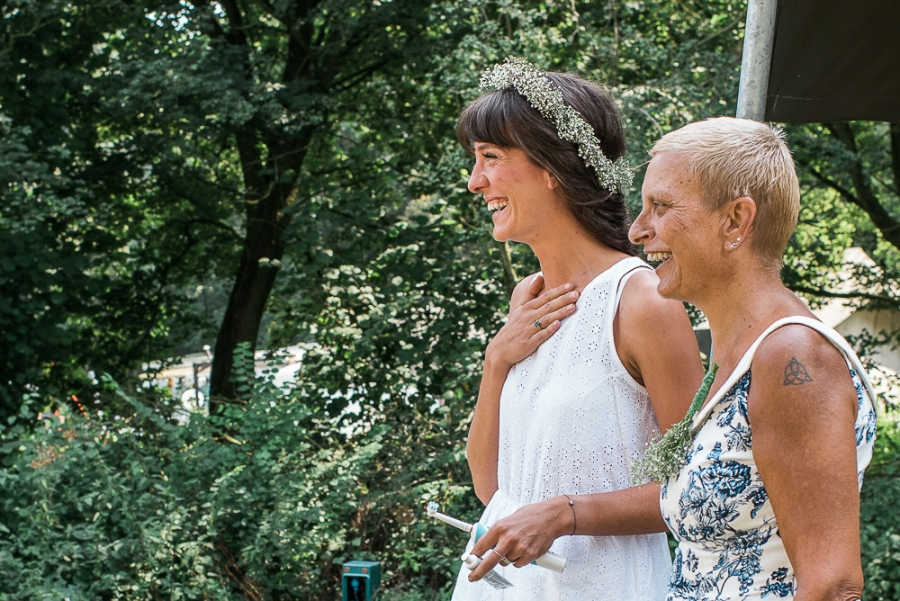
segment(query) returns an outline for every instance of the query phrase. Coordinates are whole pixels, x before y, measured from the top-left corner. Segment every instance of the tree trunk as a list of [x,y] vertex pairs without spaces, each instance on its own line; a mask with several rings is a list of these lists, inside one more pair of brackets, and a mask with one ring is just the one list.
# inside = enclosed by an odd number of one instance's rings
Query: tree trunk
[[[282,175],[290,170],[298,174],[314,132],[309,128],[297,138],[286,143],[271,142],[266,145],[270,159],[265,166],[253,133],[245,132],[238,136],[237,142],[245,187],[247,224],[243,250],[228,304],[216,340],[210,379],[210,409],[215,412],[223,400],[237,400],[239,396],[232,380],[234,350],[242,343],[249,343],[251,350],[255,351],[262,319],[268,299],[273,288],[285,249],[285,241],[282,234],[292,219],[292,213],[285,214],[284,209],[297,200],[296,174],[289,182],[281,183]],[[264,168],[270,172],[264,175]]]
[[[273,288],[285,247],[283,233],[291,221],[293,213],[285,214],[285,209],[297,200],[297,179],[317,126],[310,125],[281,137],[276,133],[263,134],[264,129],[247,129],[236,135],[245,189],[247,225],[243,251],[224,317],[217,336],[210,380],[210,407],[214,412],[223,400],[239,398],[232,380],[234,350],[242,343],[247,343],[255,350],[261,322],[269,296]],[[287,54],[281,81],[285,84],[304,82],[307,93],[324,97],[331,93],[335,78],[345,60],[372,35],[372,28],[360,27],[348,32],[336,23],[326,23],[317,28],[307,18],[318,4],[318,0],[294,2],[292,17],[286,21]],[[240,67],[248,79],[255,78],[250,57],[254,48],[247,36],[244,16],[238,0],[221,0],[230,26],[226,32],[216,17],[210,20],[214,35],[223,38],[232,46],[240,49],[243,59]],[[361,84],[388,59],[382,57],[363,68],[352,72],[337,87],[345,90]],[[328,108],[316,109],[325,124]],[[339,51],[334,51],[336,41],[346,34]]]
[[[237,399],[238,395],[231,378],[233,367],[233,354],[239,343],[248,342],[255,351],[262,317],[278,271],[277,263],[283,256],[284,244],[269,232],[257,231],[263,229],[274,229],[271,224],[259,224],[252,228],[248,224],[248,234],[226,310],[217,336],[212,364],[210,387],[211,405],[216,405],[216,398]],[[262,266],[260,259],[269,259]],[[277,261],[273,267],[272,260]]]

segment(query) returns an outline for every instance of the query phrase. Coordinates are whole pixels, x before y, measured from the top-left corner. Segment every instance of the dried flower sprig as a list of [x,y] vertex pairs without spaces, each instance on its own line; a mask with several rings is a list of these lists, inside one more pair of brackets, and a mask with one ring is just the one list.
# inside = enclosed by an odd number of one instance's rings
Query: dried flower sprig
[[643,459],[634,462],[632,466],[632,483],[637,486],[645,483],[649,480],[661,483],[679,471],[686,463],[686,456],[690,449],[693,439],[691,428],[693,418],[707,398],[718,367],[714,362],[702,381],[700,388],[696,394],[686,415],[682,420],[671,427],[660,440],[649,445]]
[[579,155],[586,165],[594,169],[600,184],[604,189],[614,192],[623,192],[633,181],[633,174],[624,156],[612,163],[602,152],[599,141],[592,128],[577,110],[566,104],[561,91],[547,75],[525,59],[509,55],[505,61],[490,68],[482,75],[480,85],[481,90],[499,90],[512,88],[528,100],[531,106],[556,127],[560,138],[577,145]]

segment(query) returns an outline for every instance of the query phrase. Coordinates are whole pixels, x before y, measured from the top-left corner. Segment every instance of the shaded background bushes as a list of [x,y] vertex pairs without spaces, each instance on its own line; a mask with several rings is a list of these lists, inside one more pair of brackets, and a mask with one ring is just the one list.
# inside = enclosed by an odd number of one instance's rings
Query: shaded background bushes
[[458,444],[460,425],[445,411],[421,411],[410,404],[402,408],[403,420],[395,420],[387,408],[385,417],[336,429],[334,420],[301,408],[296,401],[297,390],[284,391],[241,374],[244,404],[228,406],[219,416],[191,415],[186,424],[163,418],[138,399],[109,384],[136,412],[127,420],[102,421],[77,415],[43,416],[36,428],[28,432],[35,416],[26,405],[13,426],[3,431],[2,446],[6,464],[0,471],[0,486],[4,491],[0,508],[0,599],[334,599],[339,591],[340,563],[363,557],[383,562],[385,598],[400,598],[409,592],[419,599],[446,589],[466,537],[424,516],[424,504],[433,499],[461,515],[470,516],[476,511],[469,490],[467,469]]

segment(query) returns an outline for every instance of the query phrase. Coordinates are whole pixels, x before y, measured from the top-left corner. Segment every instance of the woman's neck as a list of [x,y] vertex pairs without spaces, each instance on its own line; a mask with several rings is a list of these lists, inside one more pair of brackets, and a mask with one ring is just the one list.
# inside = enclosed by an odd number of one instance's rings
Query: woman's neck
[[598,275],[628,255],[604,245],[582,228],[574,227],[569,229],[560,229],[554,238],[543,243],[530,245],[539,260],[545,283],[545,288],[549,289],[568,283],[573,284],[576,290],[580,291]]
[[717,382],[723,381],[734,368],[747,349],[769,325],[778,319],[792,315],[811,315],[804,302],[786,288],[781,281],[778,273],[771,270],[756,270],[754,274],[747,270],[744,277],[733,278],[724,286],[714,288],[715,296],[696,304],[706,316],[709,323],[715,360],[721,369],[723,378],[717,378]]

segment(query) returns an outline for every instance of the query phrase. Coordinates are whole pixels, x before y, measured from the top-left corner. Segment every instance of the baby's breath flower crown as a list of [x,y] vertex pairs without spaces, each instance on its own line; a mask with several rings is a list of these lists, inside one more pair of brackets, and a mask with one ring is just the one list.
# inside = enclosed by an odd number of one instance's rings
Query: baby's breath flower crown
[[577,145],[579,155],[587,166],[594,167],[599,183],[604,189],[614,192],[622,192],[632,183],[633,175],[626,159],[622,157],[613,162],[604,155],[594,131],[577,110],[566,104],[561,91],[548,76],[524,58],[509,56],[505,61],[490,68],[481,76],[480,90],[500,90],[513,88],[521,95],[546,119],[556,127],[560,138]]

